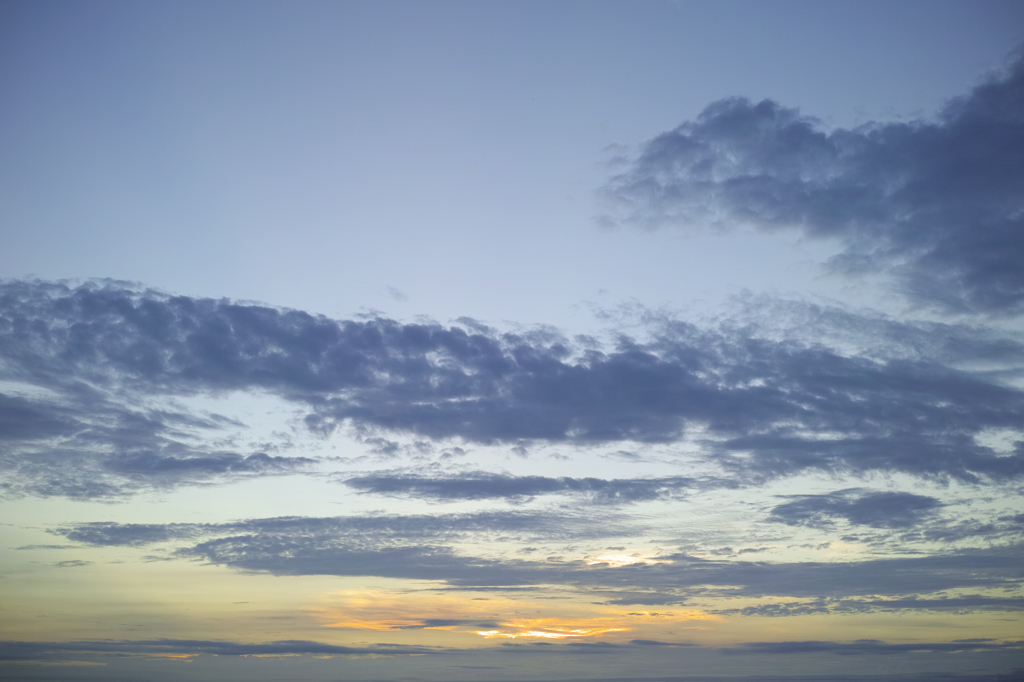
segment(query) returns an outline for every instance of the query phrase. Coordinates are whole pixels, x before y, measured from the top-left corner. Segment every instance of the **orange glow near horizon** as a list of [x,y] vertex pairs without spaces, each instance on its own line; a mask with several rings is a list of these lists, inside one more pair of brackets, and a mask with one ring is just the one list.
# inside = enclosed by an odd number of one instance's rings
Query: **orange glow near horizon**
[[721,617],[695,610],[647,611],[628,611],[624,608],[611,608],[586,602],[561,601],[557,607],[548,600],[516,600],[503,597],[475,597],[431,594],[422,592],[349,591],[330,594],[331,605],[317,610],[324,627],[376,631],[445,631],[489,639],[537,638],[554,640],[598,637],[631,631],[636,636],[655,636],[689,621],[722,621]]

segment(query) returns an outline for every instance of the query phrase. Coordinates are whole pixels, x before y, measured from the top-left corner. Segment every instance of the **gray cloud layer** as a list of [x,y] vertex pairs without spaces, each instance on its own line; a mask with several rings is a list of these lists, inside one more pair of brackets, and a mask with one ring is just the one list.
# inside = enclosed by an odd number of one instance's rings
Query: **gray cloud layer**
[[795,500],[775,507],[772,511],[772,520],[794,525],[828,526],[833,519],[842,518],[853,524],[859,524],[879,528],[906,528],[916,526],[942,505],[936,498],[903,492],[881,492],[850,489],[823,495],[806,495],[794,496]]
[[[61,642],[0,641],[0,661],[67,660],[83,656],[165,655],[270,656],[311,655],[324,656],[345,655],[430,655],[479,654],[482,650],[391,644],[379,644],[363,647],[350,647],[305,640],[285,640],[257,643],[244,643],[222,640],[153,639],[149,640],[85,640]],[[1024,647],[1023,641],[998,641],[984,638],[958,640],[951,642],[909,644],[891,644],[876,640],[859,640],[852,642],[819,641],[753,642],[738,647],[718,649],[725,654],[812,654],[816,653],[851,654],[904,654],[914,652],[944,652],[1017,650]],[[539,641],[525,645],[505,643],[494,651],[513,654],[592,653],[619,653],[635,647],[694,647],[688,642],[667,643],[649,640],[633,640],[626,644],[615,644],[604,642],[572,642],[557,644]],[[643,678],[653,680],[681,680],[685,678]]]
[[756,104],[742,98],[725,99],[708,106],[698,118],[650,140],[625,172],[613,178],[603,190],[612,203],[611,221],[653,227],[667,225],[726,228],[747,224],[763,230],[797,229],[811,237],[835,237],[844,249],[830,264],[832,270],[853,273],[887,270],[896,277],[900,290],[918,304],[953,312],[1024,313],[1024,171],[1024,58],[1019,58],[1003,73],[948,104],[934,120],[869,125],[826,132],[818,121],[768,99]]
[[[132,290],[116,284],[88,284],[76,288],[37,282],[8,282],[0,285],[0,379],[32,385],[38,393],[0,398],[0,438],[7,491],[87,497],[121,493],[149,485],[170,485],[231,475],[261,475],[301,470],[310,460],[210,448],[209,437],[230,420],[151,405],[160,398],[240,391],[269,392],[306,409],[309,428],[323,433],[339,425],[485,443],[531,440],[591,444],[625,441],[670,442],[683,439],[688,428],[700,429],[703,452],[741,479],[754,480],[812,469],[837,472],[894,471],[972,481],[1009,480],[1024,475],[1024,441],[1002,455],[976,443],[975,436],[994,428],[1018,428],[1024,421],[1024,392],[1001,382],[998,374],[960,369],[970,360],[1022,364],[1022,345],[975,328],[935,325],[914,326],[865,317],[862,321],[884,330],[870,350],[854,355],[816,342],[758,336],[757,326],[724,324],[714,329],[661,320],[647,342],[621,336],[610,351],[577,344],[549,332],[502,334],[473,324],[470,329],[432,324],[402,324],[391,320],[337,321],[300,312]],[[804,307],[802,314],[822,321],[831,334],[857,342],[856,314]],[[915,340],[926,336],[933,353],[920,351]]]
[[349,647],[302,640],[286,640],[261,643],[242,643],[219,640],[196,640],[157,639],[153,640],[93,640],[57,642],[0,641],[0,661],[20,661],[36,659],[51,660],[61,660],[84,654],[126,655],[169,654],[210,654],[220,656],[280,655],[312,654],[317,655],[351,655],[355,654],[384,655],[435,654],[444,652],[444,648],[390,644],[365,647]]
[[920,598],[886,599],[821,599],[812,601],[773,603],[735,609],[723,609],[715,612],[725,615],[761,616],[775,617],[819,613],[856,613],[903,610],[914,610],[948,612],[993,611],[1011,612],[1024,610],[1024,597],[987,597],[975,594],[958,597],[931,599]]
[[964,639],[951,642],[931,643],[897,644],[886,643],[879,640],[859,640],[852,642],[813,641],[769,642],[750,642],[731,650],[732,653],[766,653],[771,654],[830,653],[844,655],[887,655],[912,652],[950,652],[996,650],[1017,650],[1024,649],[1024,641],[999,642],[991,639]]
[[599,504],[627,503],[667,498],[703,484],[694,479],[685,477],[674,477],[643,479],[611,479],[502,475],[483,472],[474,472],[458,475],[429,477],[423,476],[380,473],[350,478],[344,481],[345,485],[361,492],[432,499],[446,501],[492,499],[515,499],[547,494],[564,493],[582,495]]
[[[443,581],[454,587],[560,585],[576,589],[597,590],[643,604],[643,591],[664,602],[669,594],[677,600],[704,595],[760,597],[770,595],[817,599],[884,596],[905,598],[903,605],[879,603],[874,608],[934,608],[935,600],[918,601],[907,597],[949,590],[1019,588],[1024,581],[1020,544],[961,550],[931,555],[843,562],[799,562],[779,563],[698,559],[683,553],[664,556],[670,563],[613,567],[591,565],[583,561],[498,559],[469,556],[453,549],[454,543],[468,539],[565,540],[635,534],[640,530],[607,517],[502,513],[464,515],[257,519],[229,524],[204,525],[80,524],[53,531],[68,539],[102,546],[139,544],[183,540],[189,545],[176,550],[180,558],[197,558],[238,569],[285,575],[372,576]],[[965,601],[942,604],[966,610],[986,606]]]

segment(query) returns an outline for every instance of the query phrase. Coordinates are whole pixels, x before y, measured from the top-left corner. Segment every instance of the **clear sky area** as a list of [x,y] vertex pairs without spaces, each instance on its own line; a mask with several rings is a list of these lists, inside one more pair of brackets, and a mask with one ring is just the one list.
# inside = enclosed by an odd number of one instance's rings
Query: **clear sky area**
[[1009,682],[1024,679],[1024,9],[1020,1],[789,2],[68,2],[0,1],[0,681],[684,681]]

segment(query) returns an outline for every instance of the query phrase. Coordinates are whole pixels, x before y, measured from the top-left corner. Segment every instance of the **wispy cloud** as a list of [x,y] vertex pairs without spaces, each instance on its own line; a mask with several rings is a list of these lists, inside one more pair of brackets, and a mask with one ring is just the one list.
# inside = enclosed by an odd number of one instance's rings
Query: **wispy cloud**
[[517,476],[476,472],[431,477],[416,475],[393,474],[384,472],[350,478],[344,481],[344,485],[362,492],[450,501],[492,499],[517,499],[550,494],[570,494],[582,496],[598,504],[615,504],[664,499],[684,494],[686,490],[707,484],[688,477],[674,477],[643,479],[612,479],[530,476]]

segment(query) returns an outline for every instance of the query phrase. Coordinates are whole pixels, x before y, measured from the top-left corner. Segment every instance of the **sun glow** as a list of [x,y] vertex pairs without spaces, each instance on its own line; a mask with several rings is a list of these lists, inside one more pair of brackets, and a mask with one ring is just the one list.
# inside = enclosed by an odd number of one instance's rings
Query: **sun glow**
[[672,563],[672,560],[662,560],[644,556],[623,554],[604,554],[587,561],[587,565],[604,565],[608,567],[615,568],[638,564],[652,565],[666,563]]
[[372,631],[406,632],[410,637],[416,632],[432,631],[439,635],[446,632],[453,636],[467,636],[489,640],[535,639],[552,641],[597,638],[618,638],[663,639],[672,635],[671,631],[694,621],[719,621],[722,617],[693,609],[637,610],[579,601],[562,601],[558,606],[547,600],[509,598],[491,595],[484,597],[441,595],[423,592],[374,590],[334,592],[329,597],[332,605],[319,609],[324,627]]
[[515,639],[520,637],[550,639],[558,639],[588,637],[598,636],[614,632],[626,632],[630,628],[597,626],[587,627],[576,627],[552,625],[545,626],[540,624],[551,619],[534,619],[526,621],[499,623],[503,627],[512,629],[500,629],[477,631],[476,634],[485,638],[498,638]]

